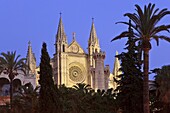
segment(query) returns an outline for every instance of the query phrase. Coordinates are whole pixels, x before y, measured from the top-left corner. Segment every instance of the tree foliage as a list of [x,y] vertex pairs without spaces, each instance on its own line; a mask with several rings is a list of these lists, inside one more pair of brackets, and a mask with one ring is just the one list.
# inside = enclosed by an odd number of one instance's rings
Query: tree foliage
[[157,68],[152,71],[157,75],[155,75],[156,91],[156,98],[157,103],[154,104],[159,104],[154,107],[160,109],[160,112],[164,113],[168,113],[170,108],[169,105],[170,107],[170,65],[165,65],[160,68]]
[[20,55],[16,56],[16,51],[14,52],[9,52],[9,51],[6,53],[2,52],[0,58],[0,75],[3,71],[3,73],[8,75],[10,80],[13,80],[15,76],[19,75],[17,74],[21,74],[24,73],[25,75],[25,69],[26,71],[27,67],[25,63],[26,58],[24,58],[18,59],[22,56]]
[[46,43],[43,43],[41,52],[42,56],[41,54],[40,70],[39,75],[40,73],[40,78],[39,82],[40,86],[39,101],[40,111],[38,112],[43,113],[54,113],[59,112],[57,113],[62,113],[62,108],[61,103],[59,99],[58,89],[55,87],[52,74],[52,68],[50,64],[50,58],[46,48]]
[[[97,90],[97,92],[96,92],[92,89],[85,86],[90,86],[88,85],[79,83],[75,86],[77,86],[77,88],[71,87],[72,88],[64,86],[66,85],[61,85],[58,90],[59,90],[61,95],[60,98],[60,104],[62,104],[63,113],[117,113],[119,107],[116,99],[116,95],[113,93],[113,89],[109,89],[106,91],[102,90]],[[29,86],[31,85],[25,85],[20,88],[23,89],[19,91],[21,91],[14,99],[15,104],[13,113],[38,113],[42,112],[38,110],[42,108],[39,108],[39,107],[41,103],[39,103],[39,92],[38,94],[35,88],[34,90]],[[50,108],[54,110],[48,110],[47,112],[51,113],[51,111],[55,113],[60,113],[62,112],[54,111],[57,108]],[[86,87],[81,88],[78,86],[84,86]],[[3,110],[3,109],[0,108],[0,111]],[[6,109],[4,109],[4,113],[6,113],[5,110]]]
[[[136,9],[136,13],[125,13],[124,16],[126,16],[130,19],[132,20],[132,28],[134,31],[133,36],[136,37],[136,41],[138,41],[141,47],[140,52],[144,51],[143,52],[143,57],[144,61],[143,70],[144,79],[143,88],[143,105],[144,113],[149,113],[149,86],[148,82],[149,76],[148,78],[149,70],[149,52],[152,47],[150,42],[152,38],[153,39],[157,42],[157,45],[159,45],[159,39],[162,39],[166,41],[170,42],[170,38],[164,35],[160,35],[159,33],[163,31],[167,31],[169,32],[170,25],[160,25],[157,23],[161,21],[160,20],[167,15],[169,15],[170,13],[167,8],[165,8],[161,10],[158,9],[160,8],[155,9],[155,4],[148,3],[150,4],[146,5],[145,4],[143,11],[142,9],[139,5],[135,5]],[[112,41],[119,39],[128,37],[130,36],[130,32],[128,31],[124,31],[119,35],[112,39]],[[119,22],[117,23],[122,23],[126,25],[131,25],[127,22]]]
[[64,113],[116,113],[118,109],[117,102],[116,104],[115,94],[113,93],[113,89],[109,89],[106,91],[102,90],[104,91],[99,90],[96,92],[92,89],[87,87],[90,86],[85,84],[79,83],[76,86],[75,84],[72,88],[68,88],[64,86],[66,85],[59,86],[61,87],[59,89],[62,95],[62,101],[64,108]]
[[119,55],[115,57],[118,57],[121,61],[121,66],[120,71],[123,73],[118,76],[120,80],[116,80],[118,85],[117,89],[115,90],[118,92],[117,97],[119,103],[119,107],[123,110],[124,113],[143,113],[142,106],[142,87],[143,81],[141,69],[141,59],[139,59],[139,52],[138,50],[139,46],[136,46],[135,39],[135,37],[133,37],[133,31],[131,28],[131,23],[129,27],[129,32],[131,33],[126,44],[126,46],[125,50],[127,50],[127,52],[123,52]]
[[24,74],[25,76],[26,72],[26,69],[28,69],[28,67],[25,63],[26,58],[21,58],[20,60],[20,55],[16,56],[16,51],[14,52],[9,52],[9,51],[6,53],[2,52],[0,58],[0,75],[3,71],[4,74],[8,75],[8,76],[10,80],[10,100],[11,108],[12,110],[13,92],[13,81],[16,75],[17,76],[19,74]]
[[38,104],[39,106],[38,99],[38,91],[39,87],[37,87],[34,89],[31,83],[28,83],[24,85],[20,87],[20,88],[17,93],[14,97],[14,111],[12,112],[17,113],[37,113],[38,111]]

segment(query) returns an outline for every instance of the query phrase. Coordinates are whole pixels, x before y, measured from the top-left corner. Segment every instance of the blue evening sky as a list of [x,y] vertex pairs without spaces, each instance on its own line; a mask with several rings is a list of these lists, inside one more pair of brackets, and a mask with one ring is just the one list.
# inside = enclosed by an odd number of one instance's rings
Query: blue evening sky
[[[101,49],[106,52],[106,58],[105,63],[110,65],[112,71],[116,49],[120,53],[124,51],[123,49],[125,46],[126,40],[120,40],[113,42],[109,41],[123,31],[127,29],[127,26],[120,24],[115,24],[116,22],[121,21],[128,21],[127,17],[124,17],[123,14],[127,12],[135,12],[135,3],[143,7],[146,4],[150,3],[155,3],[158,8],[167,8],[170,10],[170,0],[0,0],[0,52],[15,51],[23,57],[26,57],[27,49],[28,45],[28,41],[31,41],[32,45],[33,52],[35,53],[37,61],[37,65],[39,65],[40,59],[41,47],[43,42],[46,42],[48,47],[48,52],[52,58],[55,51],[54,46],[55,41],[55,37],[57,30],[60,15],[58,14],[62,11],[62,17],[69,44],[72,39],[72,33],[75,32],[76,34],[76,40],[87,53],[87,47],[90,30],[93,17],[94,20],[98,38],[99,38]],[[152,42],[153,48],[150,53],[150,70],[155,68],[170,64],[170,56],[169,49],[170,51],[170,46],[167,42],[160,40],[160,46],[157,47],[155,41]],[[170,15],[165,18],[159,23],[170,24]],[[169,33],[165,34],[170,37]]]

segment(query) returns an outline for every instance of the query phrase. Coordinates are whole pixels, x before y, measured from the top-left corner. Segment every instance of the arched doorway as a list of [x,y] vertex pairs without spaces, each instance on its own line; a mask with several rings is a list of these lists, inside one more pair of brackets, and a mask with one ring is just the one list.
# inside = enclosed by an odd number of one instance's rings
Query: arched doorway
[[21,80],[19,79],[14,79],[13,82],[13,91],[14,93],[18,91],[18,90],[21,85]]
[[10,84],[9,86],[10,83],[8,79],[6,78],[0,78],[0,96],[5,96],[9,95],[9,94]]

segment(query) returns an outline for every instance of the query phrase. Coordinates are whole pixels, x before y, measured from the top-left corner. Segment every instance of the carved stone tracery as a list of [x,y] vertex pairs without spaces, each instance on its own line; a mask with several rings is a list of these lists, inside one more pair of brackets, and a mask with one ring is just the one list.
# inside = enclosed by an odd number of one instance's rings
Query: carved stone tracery
[[82,70],[77,66],[72,66],[71,68],[70,66],[69,73],[69,77],[72,81],[77,82],[82,82],[84,78],[84,76]]

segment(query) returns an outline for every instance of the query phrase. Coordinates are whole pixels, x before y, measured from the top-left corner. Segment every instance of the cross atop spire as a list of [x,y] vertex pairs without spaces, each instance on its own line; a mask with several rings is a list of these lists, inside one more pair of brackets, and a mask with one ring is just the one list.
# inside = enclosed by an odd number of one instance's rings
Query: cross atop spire
[[62,19],[61,15],[62,13],[60,11],[60,17],[59,21],[57,34],[56,37],[56,42],[60,42],[65,41],[63,42],[67,43],[67,39],[66,36],[64,29],[63,22],[62,24]]
[[28,44],[29,48],[31,46],[31,42],[29,40]]
[[60,13],[60,18],[62,14],[60,11],[59,15]]
[[94,44],[98,43],[98,40],[95,27],[94,22],[94,18],[92,18],[92,24],[90,34],[89,40],[89,44],[93,43]]
[[73,41],[75,41],[76,35],[76,33],[74,32],[72,33],[73,37]]
[[94,18],[92,16],[92,23],[94,23]]

